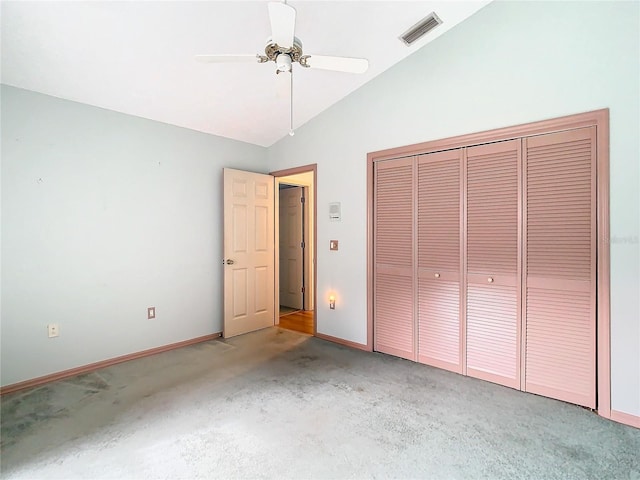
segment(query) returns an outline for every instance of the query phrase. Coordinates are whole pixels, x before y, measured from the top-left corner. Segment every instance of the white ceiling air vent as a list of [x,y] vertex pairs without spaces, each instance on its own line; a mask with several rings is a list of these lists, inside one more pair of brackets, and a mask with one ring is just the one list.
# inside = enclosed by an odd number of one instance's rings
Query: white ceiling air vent
[[442,20],[433,12],[413,26],[403,34],[399,37],[407,46],[411,45],[442,23]]

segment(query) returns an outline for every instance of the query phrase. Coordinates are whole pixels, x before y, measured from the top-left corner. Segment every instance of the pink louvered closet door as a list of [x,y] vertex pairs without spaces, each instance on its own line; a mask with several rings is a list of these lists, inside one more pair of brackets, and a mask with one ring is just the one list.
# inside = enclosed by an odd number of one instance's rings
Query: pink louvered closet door
[[571,131],[526,138],[524,142],[525,195],[526,201],[524,210],[525,238],[524,276],[525,306],[525,390],[592,408],[596,407],[596,364],[596,199],[595,126]]
[[460,318],[461,262],[461,202],[462,148],[457,150],[428,154],[418,157],[417,241],[418,269],[418,361],[438,367],[462,373]]
[[375,163],[374,217],[374,350],[415,361],[414,279],[414,157]]
[[466,154],[466,227],[467,232],[466,305],[466,366],[468,375],[515,388],[520,388],[520,312],[519,219],[521,139],[467,148]]

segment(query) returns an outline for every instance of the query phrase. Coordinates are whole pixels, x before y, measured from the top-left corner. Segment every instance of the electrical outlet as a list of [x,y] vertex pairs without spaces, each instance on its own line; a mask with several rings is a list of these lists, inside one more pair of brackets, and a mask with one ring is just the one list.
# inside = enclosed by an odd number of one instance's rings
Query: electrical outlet
[[155,319],[155,307],[148,307],[147,311],[148,315],[148,319]]
[[59,335],[59,328],[58,324],[49,324],[47,325],[48,331],[48,337],[51,338],[58,337]]

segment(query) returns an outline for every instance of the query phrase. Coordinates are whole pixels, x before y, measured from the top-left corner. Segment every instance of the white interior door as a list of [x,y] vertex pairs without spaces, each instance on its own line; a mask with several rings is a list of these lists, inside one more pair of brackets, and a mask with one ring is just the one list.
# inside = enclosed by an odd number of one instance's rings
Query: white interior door
[[223,335],[227,338],[274,325],[274,180],[272,176],[224,168],[224,316]]
[[297,309],[303,309],[303,277],[304,273],[303,256],[303,205],[302,201],[303,191],[302,187],[297,186],[280,190],[279,195],[279,220],[280,280],[279,288],[280,294],[280,304]]

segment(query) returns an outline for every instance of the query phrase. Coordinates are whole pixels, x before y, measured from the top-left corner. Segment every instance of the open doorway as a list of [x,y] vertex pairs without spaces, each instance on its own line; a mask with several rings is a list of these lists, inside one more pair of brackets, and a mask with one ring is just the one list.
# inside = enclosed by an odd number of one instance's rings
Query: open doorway
[[275,178],[276,223],[275,227],[276,241],[276,270],[278,274],[276,280],[276,323],[281,327],[313,335],[316,331],[315,313],[316,289],[316,274],[315,269],[316,247],[315,208],[315,178],[316,166],[313,165],[272,173]]
[[306,278],[307,263],[306,254],[306,248],[308,232],[305,223],[306,205],[307,187],[288,184],[280,182],[279,187],[279,240],[278,244],[279,254],[279,280],[280,316],[298,311],[305,311]]

